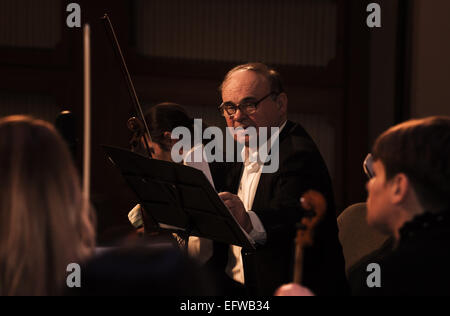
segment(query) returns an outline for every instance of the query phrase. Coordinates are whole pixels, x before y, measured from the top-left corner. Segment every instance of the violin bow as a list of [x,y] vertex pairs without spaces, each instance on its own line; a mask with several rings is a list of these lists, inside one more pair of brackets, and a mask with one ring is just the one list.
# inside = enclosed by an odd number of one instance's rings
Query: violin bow
[[89,24],[85,24],[83,27],[83,51],[84,59],[83,63],[84,73],[84,139],[83,162],[83,184],[82,188],[83,200],[83,209],[86,210],[90,207],[90,184],[91,150],[91,59],[90,30]]
[[[152,140],[147,123],[144,116],[142,108],[140,103],[133,83],[127,66],[119,43],[113,26],[111,21],[107,13],[100,19],[103,21],[107,34],[116,56],[119,61],[123,75],[127,84],[128,91],[132,102],[134,104],[136,112],[139,116],[144,125],[147,136],[150,142],[152,142]],[[149,158],[153,158],[148,144],[145,140],[145,146],[147,150]]]

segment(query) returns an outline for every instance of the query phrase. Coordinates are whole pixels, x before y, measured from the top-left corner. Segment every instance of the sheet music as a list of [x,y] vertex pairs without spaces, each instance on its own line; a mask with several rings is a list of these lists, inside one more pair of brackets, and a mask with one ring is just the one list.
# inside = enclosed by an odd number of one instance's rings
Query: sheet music
[[[203,172],[206,177],[209,181],[213,188],[215,189],[214,181],[213,181],[211,173],[209,166],[209,163],[204,159],[203,152],[203,144],[199,144],[191,148],[185,155],[183,160],[183,164],[187,166],[192,167]],[[195,157],[202,157],[201,162],[195,162]]]

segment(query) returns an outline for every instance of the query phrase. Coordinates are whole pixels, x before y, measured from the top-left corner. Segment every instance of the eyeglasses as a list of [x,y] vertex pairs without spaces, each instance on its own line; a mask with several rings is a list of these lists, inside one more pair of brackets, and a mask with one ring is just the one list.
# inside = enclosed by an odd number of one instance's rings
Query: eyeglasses
[[371,153],[369,153],[366,157],[363,163],[363,166],[365,174],[367,175],[369,179],[373,178],[375,175],[375,174],[373,170],[373,161],[374,163],[373,157]]
[[225,102],[221,104],[218,108],[222,115],[226,113],[230,116],[234,116],[237,112],[238,108],[239,109],[244,113],[248,115],[254,114],[257,110],[257,106],[263,101],[270,96],[275,95],[279,95],[279,93],[274,92],[270,92],[270,93],[259,100],[253,101],[255,100],[245,100],[241,103],[239,104],[235,104],[232,102]]

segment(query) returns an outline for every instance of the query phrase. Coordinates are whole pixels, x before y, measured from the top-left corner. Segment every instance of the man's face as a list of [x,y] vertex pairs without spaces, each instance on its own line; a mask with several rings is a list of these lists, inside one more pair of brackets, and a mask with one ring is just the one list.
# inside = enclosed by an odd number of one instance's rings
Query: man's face
[[[238,105],[244,101],[257,101],[269,94],[271,92],[269,82],[262,76],[252,71],[246,70],[241,70],[234,73],[225,83],[222,90],[222,102],[231,102]],[[258,133],[258,128],[263,127],[279,127],[284,121],[283,117],[286,115],[286,104],[279,102],[278,98],[275,100],[270,96],[258,104],[256,112],[250,115],[248,115],[239,110],[232,116],[225,113],[226,122],[228,127],[241,128],[255,127]],[[241,142],[249,143],[249,135],[245,136],[245,139],[239,139],[238,135],[235,135],[235,139]],[[267,133],[270,135],[270,128]]]
[[370,179],[366,186],[368,191],[367,206],[367,220],[368,224],[386,234],[390,234],[393,233],[393,220],[395,215],[396,207],[395,205],[391,203],[391,187],[389,181],[386,181],[386,177],[385,168],[383,164],[379,159],[373,163],[374,177]]

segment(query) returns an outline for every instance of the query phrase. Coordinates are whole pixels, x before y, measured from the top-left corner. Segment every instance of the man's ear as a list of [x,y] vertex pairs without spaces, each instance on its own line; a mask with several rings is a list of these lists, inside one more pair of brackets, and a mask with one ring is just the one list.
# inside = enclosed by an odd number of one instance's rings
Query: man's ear
[[288,98],[286,93],[283,92],[279,94],[276,101],[278,109],[279,109],[282,114],[286,114],[287,112]]
[[390,180],[390,194],[391,202],[394,204],[399,204],[403,202],[404,202],[411,189],[411,184],[409,179],[404,173],[400,173],[396,175],[395,174],[394,178]]
[[171,146],[169,147],[174,147],[172,146],[178,142],[178,139],[172,139],[171,136],[172,136],[171,132],[166,132],[168,131],[164,132],[163,137],[164,135],[164,142],[169,145]]

